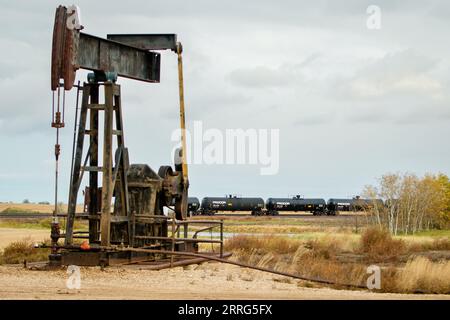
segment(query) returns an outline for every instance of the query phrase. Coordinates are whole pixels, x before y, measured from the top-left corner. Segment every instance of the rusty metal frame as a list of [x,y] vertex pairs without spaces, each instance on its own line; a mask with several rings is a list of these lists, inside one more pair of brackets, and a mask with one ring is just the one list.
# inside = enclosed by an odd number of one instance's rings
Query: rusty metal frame
[[106,39],[122,43],[145,50],[171,50],[175,52],[177,51],[177,34],[108,34]]
[[75,29],[71,30],[67,28],[67,8],[63,6],[59,6],[56,10],[53,34],[53,39],[51,69],[51,90],[55,91],[60,86],[60,80],[63,80],[65,90],[70,90],[74,84],[76,72],[79,68],[105,73],[114,73],[119,76],[147,82],[159,82],[160,78],[160,54],[132,46],[83,33]]
[[[130,253],[134,249],[154,249],[158,252],[151,252],[152,254],[159,253],[165,256],[165,247],[170,244],[170,265],[175,267],[174,257],[181,251],[175,250],[174,244],[183,243],[185,249],[190,242],[196,244],[203,243],[220,244],[219,252],[216,254],[219,258],[223,258],[229,256],[229,254],[224,253],[223,226],[223,221],[211,220],[189,220],[179,221],[166,216],[152,215],[146,215],[145,219],[156,219],[169,220],[169,223],[177,227],[172,229],[172,233],[166,237],[148,236],[138,236],[135,238],[143,238],[147,239],[158,240],[159,244],[135,248],[129,245],[122,248],[128,248]],[[104,266],[110,265],[110,256],[117,252],[117,247],[110,244],[106,245],[98,241],[90,244],[89,249],[84,249],[77,245],[67,241],[64,245],[58,247],[58,249],[63,249],[62,255],[66,261],[74,261],[79,258],[78,264],[95,265],[101,260]],[[220,227],[220,240],[214,239],[201,239],[197,238],[198,233],[215,228]],[[73,231],[70,235],[61,233],[60,237],[64,237],[72,239],[89,239],[91,235],[89,231]],[[210,226],[196,231],[192,238],[188,238],[189,228],[189,224],[205,224]],[[130,256],[125,264],[131,263],[135,263],[149,260],[149,257],[143,258],[133,258]],[[184,228],[184,237],[180,239],[176,234],[182,225]],[[153,254],[152,257],[153,261],[158,262],[160,259]],[[87,218],[91,221],[91,217]],[[206,253],[198,253],[201,255]],[[130,221],[128,218],[126,221]],[[89,235],[83,235],[89,233]]]
[[[128,243],[132,243],[131,234],[131,222],[128,198],[126,172],[128,165],[127,149],[125,149],[120,96],[120,86],[111,82],[106,82],[102,84],[95,83],[93,84],[85,83],[83,87],[83,93],[76,147],[76,151],[71,181],[68,207],[67,222],[65,237],[65,244],[70,246],[73,242],[73,228],[76,212],[77,195],[85,171],[89,171],[89,192],[91,201],[89,203],[89,239],[91,243],[100,241],[103,246],[110,246],[110,236],[111,216],[111,203],[114,189],[118,192],[124,201],[120,214],[121,221],[128,222]],[[99,111],[104,111],[103,158],[102,168],[98,167],[98,141],[99,137],[98,122]],[[102,172],[102,207],[98,208],[98,172]],[[89,135],[90,144],[82,166],[82,160],[85,135]],[[104,87],[105,101],[103,105],[98,105],[99,88],[100,84]],[[118,152],[116,154],[114,164],[113,159],[112,143],[114,134],[116,135]],[[87,113],[90,112],[90,129],[86,131]],[[85,166],[89,158],[89,167]],[[115,117],[115,130],[113,121]]]
[[[156,179],[159,187],[168,195],[166,200],[159,200],[160,196],[155,194],[151,196],[152,207],[158,207],[157,213],[162,215],[162,207],[158,201],[169,202],[175,198],[175,214],[171,221],[173,233],[168,237],[167,221],[160,215],[154,221],[165,226],[164,232],[136,234],[136,224],[143,220],[152,218],[148,215],[136,214],[130,210],[129,197],[129,186],[134,189],[133,182],[128,185],[128,154],[124,144],[124,140],[120,96],[120,86],[115,83],[117,76],[148,82],[160,82],[160,54],[149,50],[172,50],[178,54],[178,67],[180,76],[181,60],[181,45],[177,41],[177,34],[153,34],[109,35],[106,39],[80,32],[83,27],[71,28],[67,24],[68,16],[67,7],[59,6],[56,10],[53,37],[51,73],[51,87],[53,91],[63,86],[65,90],[70,90],[74,85],[76,70],[83,69],[95,71],[88,76],[88,82],[77,88],[83,92],[78,130],[73,133],[76,137],[69,195],[67,221],[65,234],[58,236],[65,239],[65,248],[73,247],[73,239],[89,239],[87,246],[106,248],[121,242],[130,247],[140,247],[156,243],[162,244],[161,248],[170,248],[173,253],[181,242],[186,250],[194,250],[200,242],[220,243],[220,256],[223,257],[223,223],[214,222],[207,230],[220,225],[221,235],[220,240],[197,239],[197,232],[194,238],[188,238],[188,226],[187,222],[179,223],[176,218],[184,220],[187,206],[187,168],[183,162],[182,176],[178,172]],[[73,231],[76,214],[77,195],[85,172],[89,173],[88,206],[89,231],[81,233]],[[99,114],[102,110],[104,113],[102,163],[99,167]],[[86,260],[105,261],[108,252],[101,250],[98,257],[93,255]],[[180,113],[182,117],[182,127],[184,130],[184,115],[182,86],[180,86]],[[99,86],[104,86],[105,103],[99,104]],[[89,136],[89,147],[83,162],[83,152],[86,135]],[[114,156],[112,149],[115,134],[117,139],[117,150]],[[121,222],[126,222],[129,228],[123,232]],[[102,182],[99,188],[98,172],[102,172]],[[184,230],[184,237],[179,236],[180,228],[183,224]],[[140,236],[153,241],[139,241]],[[115,195],[115,205],[110,204]],[[155,230],[163,226],[151,226]],[[122,240],[116,238],[118,232]],[[182,85],[182,74],[179,81]],[[173,254],[170,261],[173,265]]]
[[158,53],[136,48],[122,43],[79,32],[79,38],[74,37],[74,42],[78,41],[78,52],[74,59],[75,63],[75,67],[94,71],[109,72],[114,72],[119,76],[147,82],[160,82],[160,54]]

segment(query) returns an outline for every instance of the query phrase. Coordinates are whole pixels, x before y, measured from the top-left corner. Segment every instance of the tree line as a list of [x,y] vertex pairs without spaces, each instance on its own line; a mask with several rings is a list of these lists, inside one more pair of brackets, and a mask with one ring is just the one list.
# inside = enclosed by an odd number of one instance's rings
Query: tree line
[[[448,176],[444,174],[427,174],[422,177],[409,173],[401,174],[386,174],[381,177],[377,186],[370,185],[366,186],[363,192],[364,197],[374,200],[373,205],[368,210],[368,218],[370,223],[387,229],[391,234],[396,235],[400,233],[405,234],[413,234],[420,231],[435,229],[444,229],[450,227],[450,181]],[[384,200],[385,205],[381,205],[375,199],[380,199]]]

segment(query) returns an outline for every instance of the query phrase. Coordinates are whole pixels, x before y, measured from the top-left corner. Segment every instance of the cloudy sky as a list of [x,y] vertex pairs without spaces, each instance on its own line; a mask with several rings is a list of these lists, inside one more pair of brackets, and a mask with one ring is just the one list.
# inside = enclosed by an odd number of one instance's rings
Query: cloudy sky
[[[247,196],[284,196],[299,194],[309,197],[346,197],[358,194],[365,185],[375,183],[380,175],[390,172],[412,172],[420,175],[429,172],[450,173],[450,46],[448,39],[450,28],[450,4],[446,1],[297,1],[263,1],[76,1],[80,8],[84,32],[104,37],[109,33],[177,33],[184,47],[185,86],[187,127],[192,130],[194,121],[202,121],[204,129],[280,129],[280,167],[277,175],[262,176],[258,165],[190,165],[191,194],[200,197],[232,193]],[[11,1],[1,0],[0,21],[0,154],[0,201],[53,201],[55,129],[51,129],[50,56],[54,11],[59,1]],[[156,170],[162,165],[171,163],[171,133],[179,126],[176,56],[165,51],[162,55],[161,84],[150,84],[120,79],[126,139],[132,163],[147,163]],[[60,199],[65,202],[67,197],[74,119],[75,90],[67,94],[66,128],[62,129],[62,142]],[[381,30],[369,30],[366,25],[368,17],[366,10],[371,3],[381,8]],[[83,82],[87,73],[79,72],[78,78]]]

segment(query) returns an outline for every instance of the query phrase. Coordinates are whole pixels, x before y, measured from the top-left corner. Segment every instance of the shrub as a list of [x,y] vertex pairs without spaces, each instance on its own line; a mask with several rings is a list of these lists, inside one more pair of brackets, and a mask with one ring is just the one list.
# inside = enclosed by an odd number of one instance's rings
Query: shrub
[[34,248],[32,240],[28,238],[20,241],[13,242],[6,247],[4,249],[0,257],[0,263],[5,264],[14,264],[23,263],[25,259],[27,262],[44,261],[48,259],[49,249]]
[[326,237],[322,239],[315,239],[306,241],[305,247],[312,250],[312,254],[317,257],[328,259],[334,259],[337,254],[342,251],[341,248],[341,241],[335,238]]
[[388,231],[380,228],[369,228],[361,235],[360,246],[359,251],[365,254],[367,259],[371,261],[382,261],[391,259],[395,259],[401,254],[405,253],[406,247],[404,241],[399,239],[393,239]]

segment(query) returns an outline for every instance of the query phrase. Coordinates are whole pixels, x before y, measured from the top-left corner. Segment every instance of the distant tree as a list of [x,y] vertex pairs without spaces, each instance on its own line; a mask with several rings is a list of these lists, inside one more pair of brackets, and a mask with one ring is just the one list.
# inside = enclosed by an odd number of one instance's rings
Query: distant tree
[[30,203],[29,199],[25,199],[21,202],[24,204],[29,204]]
[[444,198],[443,210],[441,210],[440,215],[439,213],[440,223],[445,227],[450,227],[450,181],[449,177],[443,174],[439,174],[437,178],[440,185],[443,190]]
[[381,177],[379,181],[379,186],[367,186],[363,192],[364,196],[373,199],[380,198],[384,200],[386,205],[382,207],[375,206],[369,210],[369,216],[370,222],[386,229],[392,234],[396,235],[400,232],[406,234],[412,234],[426,229],[439,228],[447,228],[450,224],[450,181],[448,177],[442,174],[434,175],[428,174],[421,178],[411,174],[388,174]]

